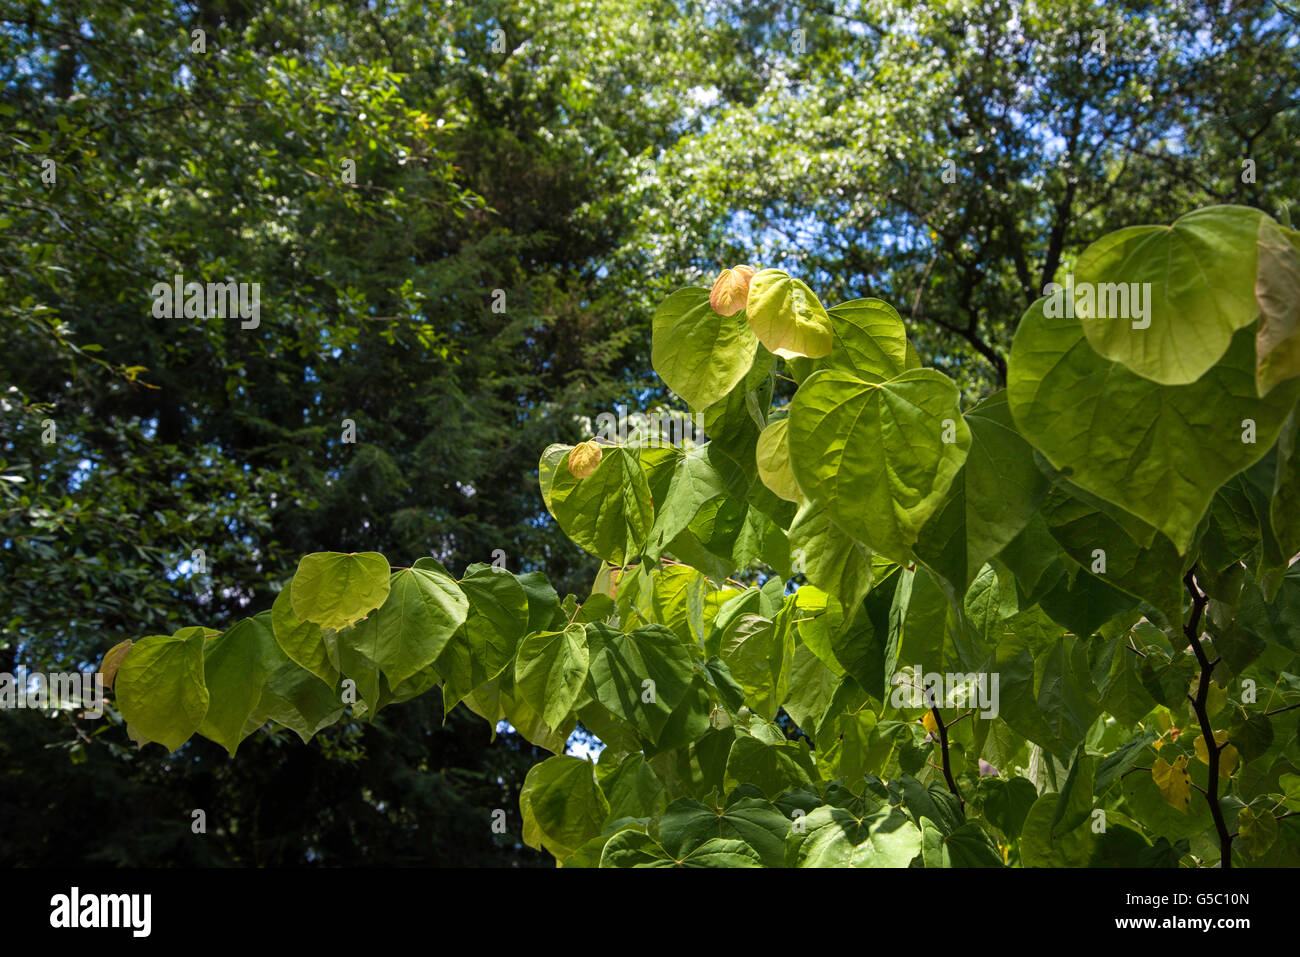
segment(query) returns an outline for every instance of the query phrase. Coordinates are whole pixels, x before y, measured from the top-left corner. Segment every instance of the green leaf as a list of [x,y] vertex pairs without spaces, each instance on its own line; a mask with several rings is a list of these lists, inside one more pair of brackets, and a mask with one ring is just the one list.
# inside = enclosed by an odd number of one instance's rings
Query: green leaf
[[1092,856],[1097,839],[1087,820],[1072,828],[1055,832],[1052,827],[1057,820],[1057,807],[1062,798],[1061,794],[1049,793],[1041,796],[1032,806],[1023,825],[1019,841],[1022,864],[1027,867],[1082,867],[1087,865]]
[[616,766],[603,759],[596,767],[597,780],[602,791],[610,803],[609,819],[614,820],[625,818],[659,818],[667,805],[666,792],[663,784],[654,773],[641,751],[627,754]]
[[721,808],[710,808],[688,797],[672,802],[659,822],[659,840],[673,858],[683,859],[710,840],[719,839],[740,841],[754,849],[765,867],[782,867],[784,860],[785,840],[791,829],[790,822],[783,813],[766,800],[758,798],[744,798]]
[[732,621],[723,634],[720,649],[720,656],[734,679],[744,690],[746,704],[756,713],[773,720],[788,691],[789,672],[793,654],[793,645],[788,616],[781,617],[775,622],[761,615],[743,614]]
[[980,778],[979,784],[982,800],[982,812],[988,821],[1003,832],[1011,840],[1015,840],[1019,835],[1029,811],[1039,796],[1032,782],[1022,777],[1003,778],[990,776]]
[[1258,858],[1263,856],[1277,839],[1279,832],[1278,823],[1268,805],[1258,807],[1250,806],[1241,809],[1238,816],[1238,832],[1242,848],[1250,858]]
[[713,442],[683,452],[676,452],[669,482],[665,494],[657,499],[653,526],[645,552],[652,561],[689,526],[706,505],[743,491],[749,485],[739,466],[724,454],[714,448]]
[[1293,410],[1288,419],[1277,442],[1277,462],[1273,495],[1270,501],[1268,519],[1283,555],[1291,556],[1300,551],[1300,454],[1296,453],[1297,437],[1300,432],[1300,410]]
[[520,793],[520,806],[523,818],[523,841],[531,847],[546,850],[562,861],[586,842],[600,833],[609,814],[609,804],[596,782],[593,766],[586,761],[576,757],[557,755],[535,765],[529,770]]
[[701,410],[724,398],[745,376],[750,369],[758,346],[758,340],[742,312],[727,318],[715,312],[709,304],[709,290],[701,287],[689,287],[677,291],[665,299],[655,312],[652,323],[652,365],[664,382],[692,408]]
[[865,298],[838,304],[827,311],[831,321],[834,344],[831,352],[816,364],[816,368],[828,368],[848,372],[866,381],[882,381],[890,379],[907,370],[908,344],[902,319],[891,305],[881,299]]
[[1092,679],[1083,642],[1063,636],[1061,628],[1045,616],[1040,609],[1034,608],[1016,615],[1005,623],[1003,636],[996,649],[995,673],[999,675],[999,717],[1014,730],[1064,761],[1068,759],[1100,712],[1099,695]]
[[741,840],[712,839],[694,848],[683,858],[675,859],[657,842],[643,833],[629,829],[614,835],[606,845],[600,861],[600,867],[628,867],[755,868],[763,866],[759,853]]
[[798,389],[792,402],[788,437],[794,473],[801,489],[812,499],[825,504],[833,521],[856,539],[894,561],[907,561],[920,529],[941,504],[970,447],[970,432],[960,413],[957,387],[941,373],[925,369],[908,371],[885,383],[869,383],[833,369],[816,372]]
[[[1257,314],[1254,290],[1257,261],[1257,239],[1264,214],[1251,207],[1223,205],[1196,210],[1176,220],[1172,226],[1134,226],[1106,235],[1082,252],[1075,270],[1076,294],[1095,291],[1094,303],[1080,302],[1077,312],[1088,341],[1097,354],[1122,365],[1144,379],[1170,386],[1193,384],[1221,359],[1237,332],[1253,322]],[[1144,287],[1146,317],[1139,319],[1131,301],[1126,308],[1110,295]]]
[[320,678],[322,682],[332,687],[338,681],[339,673],[336,661],[332,661],[323,636],[321,627],[314,622],[299,619],[292,606],[290,587],[284,587],[277,595],[271,610],[271,621],[275,639],[287,657],[304,669]]
[[[876,583],[865,599],[857,605],[852,618],[841,627],[832,632],[830,638],[833,653],[846,672],[866,691],[882,699],[898,662],[896,641],[891,644],[891,634],[896,633],[891,618],[895,598],[903,577],[903,571],[897,566]],[[888,660],[892,647],[895,657],[893,661]]]
[[789,528],[788,537],[795,571],[802,574],[816,587],[837,598],[846,608],[855,608],[870,589],[873,579],[872,557],[870,550],[831,521],[828,509],[823,505],[805,502],[800,508]]
[[588,674],[589,658],[584,625],[575,624],[559,632],[537,632],[524,639],[519,646],[515,667],[515,689],[542,717],[551,728],[559,727],[577,702]]
[[1006,390],[996,392],[964,416],[971,435],[969,452],[961,469],[954,478],[943,504],[922,527],[916,545],[916,555],[949,581],[960,592],[964,592],[984,564],[1014,540],[1029,523],[1050,485],[1034,462],[1032,448],[1016,431],[1007,403]]
[[459,586],[470,604],[465,621],[448,642],[435,663],[436,671],[445,678],[444,707],[448,713],[468,693],[501,674],[515,655],[518,644],[525,635],[529,620],[528,594],[514,575],[482,563],[469,566]]
[[986,831],[976,821],[967,822],[949,833],[929,824],[928,819],[922,826],[924,863],[927,868],[936,867],[1003,867],[1004,863],[996,846]]
[[306,743],[318,732],[338,720],[345,708],[334,684],[327,685],[317,676],[292,661],[287,661],[267,679],[258,706],[258,717],[273,720],[291,729]]
[[605,447],[601,462],[593,473],[580,480],[568,470],[569,446],[552,445],[544,452],[539,465],[540,486],[546,506],[567,535],[584,550],[615,565],[623,565],[638,554],[648,539],[654,516],[650,491],[635,451],[621,447]]
[[831,352],[833,344],[831,320],[815,294],[805,283],[780,270],[765,269],[757,272],[751,280],[745,313],[750,327],[759,340],[770,352],[787,359],[799,356],[821,357]]
[[389,562],[383,555],[375,552],[355,553],[321,552],[303,557],[289,586],[293,611],[299,620],[313,622],[323,628],[339,630],[355,624],[383,603],[389,592]]
[[897,808],[884,807],[868,814],[856,815],[847,809],[823,806],[815,809],[802,820],[804,833],[791,835],[787,859],[796,867],[907,867],[922,849],[921,831]]
[[754,785],[771,800],[785,791],[802,787],[811,783],[817,775],[806,745],[801,743],[768,742],[749,735],[738,735],[728,755],[723,785],[729,790],[743,784]]
[[1049,495],[1041,510],[1051,534],[1074,561],[1116,587],[1148,602],[1165,616],[1167,623],[1178,624],[1182,621],[1183,562],[1173,543],[1164,534],[1156,533],[1150,547],[1144,548],[1105,512],[1056,488]]
[[629,723],[648,742],[657,743],[665,731],[675,707],[686,699],[694,674],[691,655],[680,638],[666,626],[650,624],[625,634],[597,625],[586,625],[589,636],[600,636],[592,642],[588,693],[613,715]]
[[[1025,313],[1013,342],[1008,385],[1010,408],[1021,434],[1073,483],[1130,512],[1166,534],[1184,555],[1218,487],[1264,455],[1276,438],[1300,391],[1293,379],[1261,399],[1255,396],[1253,350],[1249,330],[1240,332],[1220,362],[1193,385],[1160,386],[1098,356],[1085,341],[1076,319],[1047,319],[1040,299]],[[1246,420],[1253,422],[1255,442],[1247,442]]]
[[[378,610],[355,628],[353,641],[364,653],[368,661],[378,666],[394,687],[435,662],[456,631],[467,619],[470,603],[455,581],[445,572],[426,567],[402,569],[393,574],[388,598]],[[509,578],[510,573],[496,572]]]
[[258,726],[248,727],[250,720],[257,711],[266,681],[287,660],[274,639],[270,612],[264,612],[253,618],[244,618],[224,633],[205,642],[203,672],[210,703],[197,732],[225,747],[233,758],[239,743]]
[[756,448],[756,457],[758,473],[764,485],[780,498],[797,504],[803,501],[804,497],[794,477],[790,462],[790,453],[787,438],[788,417],[769,422],[758,438]]
[[120,667],[115,682],[117,708],[138,736],[160,743],[174,752],[200,728],[209,706],[209,695],[204,676],[204,657],[206,630],[201,627],[186,627],[169,636],[149,636],[136,641]]

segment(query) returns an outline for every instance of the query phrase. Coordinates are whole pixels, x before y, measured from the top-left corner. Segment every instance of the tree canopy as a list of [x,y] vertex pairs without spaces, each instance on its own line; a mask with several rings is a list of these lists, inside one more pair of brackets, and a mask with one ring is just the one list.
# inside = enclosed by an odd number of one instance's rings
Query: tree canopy
[[[463,588],[504,564],[532,604],[541,570],[558,596],[593,592],[592,542],[621,537],[611,562],[669,557],[767,596],[745,615],[787,619],[764,581],[791,578],[798,538],[871,528],[835,542],[834,593],[847,607],[884,599],[870,552],[897,560],[905,546],[955,592],[993,588],[984,566],[1001,553],[1024,563],[1011,572],[1048,617],[1086,586],[1097,617],[1124,600],[1075,574],[1095,529],[1122,526],[1134,543],[1123,574],[1167,623],[1182,617],[1184,589],[1147,569],[1177,566],[1197,533],[1239,542],[1248,525],[1198,527],[1199,509],[1257,510],[1266,478],[1229,456],[1171,451],[1159,480],[1123,474],[1133,450],[1096,443],[1078,457],[1069,441],[1098,416],[1160,405],[1170,423],[1194,416],[1244,376],[1250,315],[1212,317],[1138,367],[1142,345],[1083,324],[1079,333],[1033,308],[1051,282],[1109,276],[1124,253],[1084,255],[1107,235],[1222,205],[1260,210],[1284,232],[1300,180],[1295,151],[1300,85],[1295,13],[1274,1],[1210,4],[978,3],[651,3],[644,0],[363,4],[230,0],[92,4],[15,0],[0,18],[0,365],[0,516],[0,672],[90,669],[118,642],[272,614],[306,553],[380,553],[411,569],[432,558]],[[282,731],[249,738],[233,763],[220,745],[195,737],[192,763],[128,742],[123,724],[0,713],[11,801],[34,826],[46,814],[27,782],[61,777],[71,807],[93,808],[107,789],[139,796],[140,818],[119,822],[102,860],[291,863],[374,861],[546,863],[515,816],[506,835],[461,821],[517,806],[528,768],[566,742],[477,697],[482,672],[467,658],[447,690],[328,727],[305,744]],[[983,543],[926,534],[964,506],[934,490],[878,526],[870,501],[820,515],[797,499],[834,497],[810,464],[843,389],[864,412],[922,390],[975,447],[1002,438],[1009,418],[1040,457],[1015,474],[1055,506],[1023,526],[980,518]],[[540,451],[591,438],[597,416],[689,405],[719,454],[760,453],[736,471],[695,450],[672,470],[606,448],[599,471],[580,482]],[[702,291],[738,262],[758,267],[773,321],[735,330],[752,353],[730,362],[727,379],[671,358],[685,310],[724,329]],[[156,313],[154,287],[183,282],[258,284],[257,320]],[[1288,461],[1286,318],[1260,375],[1280,412],[1258,426],[1273,463]],[[606,481],[620,461],[636,492],[619,514],[566,522],[555,498]],[[1065,410],[1040,403],[1089,379],[1091,354],[1134,371],[1129,390]],[[219,842],[187,851],[188,809],[220,796],[230,813]],[[542,662],[578,652],[567,622],[517,635]],[[984,486],[941,445],[941,472],[972,498],[1001,495],[1002,474]],[[511,672],[543,721],[560,671]],[[887,485],[889,462],[847,453],[842,464],[865,489]],[[842,304],[783,331],[786,295]],[[615,729],[580,711],[574,744],[617,744]],[[1246,569],[1273,590],[1286,538]],[[64,861],[67,846],[9,845],[15,858]],[[785,703],[779,727],[805,729],[817,703]],[[310,795],[301,816],[264,806],[260,794]],[[780,644],[789,628],[748,619],[740,634]],[[1105,511],[1121,488],[1144,496],[1120,517]],[[785,349],[777,376],[749,361]],[[905,379],[895,391],[858,387],[873,377]],[[1195,398],[1165,405],[1152,381]],[[1250,262],[1286,253],[1274,236]],[[787,418],[750,420],[764,400]],[[707,528],[692,508],[712,488]],[[927,391],[937,374],[952,382],[940,400]],[[1015,343],[1037,359],[1014,371]],[[858,353],[843,329],[871,332]],[[745,484],[740,516],[723,506]],[[1278,617],[1276,590],[1256,613]],[[1053,349],[1079,361],[1049,367]],[[1281,477],[1269,501],[1290,501]]]

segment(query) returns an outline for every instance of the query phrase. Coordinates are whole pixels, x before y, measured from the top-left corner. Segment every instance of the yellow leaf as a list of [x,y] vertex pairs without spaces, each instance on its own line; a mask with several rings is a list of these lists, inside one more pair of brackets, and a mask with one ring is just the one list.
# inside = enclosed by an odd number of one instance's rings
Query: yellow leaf
[[578,444],[571,450],[568,460],[568,470],[577,478],[584,479],[594,472],[602,461],[603,453],[600,446],[592,440]]
[[106,688],[110,689],[113,687],[116,675],[122,663],[125,659],[133,644],[130,638],[115,645],[105,653],[99,670]]
[[1172,765],[1157,756],[1151,771],[1153,780],[1166,802],[1180,811],[1186,813],[1190,803],[1191,779],[1187,769],[1187,755],[1179,755]]
[[753,267],[746,265],[738,265],[731,269],[724,269],[713,285],[710,296],[710,306],[717,314],[728,316],[734,315],[746,307],[750,283],[756,271]]
[[[1217,745],[1221,746],[1219,773],[1219,777],[1230,777],[1236,768],[1239,757],[1237,749],[1232,745],[1227,743],[1228,731],[1214,731],[1214,737]],[[1209,761],[1208,751],[1204,737],[1198,735],[1194,741],[1195,753],[1200,761],[1208,765]]]

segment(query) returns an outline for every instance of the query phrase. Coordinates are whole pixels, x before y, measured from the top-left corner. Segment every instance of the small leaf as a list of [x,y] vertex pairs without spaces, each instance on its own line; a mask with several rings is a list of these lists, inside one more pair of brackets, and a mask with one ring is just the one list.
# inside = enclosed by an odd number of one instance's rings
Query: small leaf
[[573,448],[568,457],[568,468],[571,474],[580,479],[585,479],[594,472],[601,462],[603,454],[600,445],[593,441],[587,441],[579,444]]
[[[1219,772],[1219,777],[1230,778],[1238,763],[1238,753],[1236,747],[1228,743],[1228,731],[1214,731],[1214,737],[1217,745],[1221,746]],[[1198,735],[1193,742],[1196,755],[1201,762],[1209,765],[1209,756],[1205,740],[1202,735]]]
[[112,689],[120,666],[125,659],[133,644],[132,639],[126,639],[112,647],[104,655],[99,669],[105,688]]
[[748,265],[738,265],[733,268],[722,270],[712,288],[709,301],[712,309],[722,316],[732,316],[745,309],[751,281],[756,272],[754,268]]
[[1279,831],[1277,820],[1266,807],[1259,809],[1250,806],[1240,809],[1238,817],[1238,834],[1248,856],[1258,858],[1264,855],[1277,839]]
[[1159,756],[1154,760],[1151,772],[1152,779],[1166,802],[1179,811],[1186,812],[1190,801],[1191,779],[1187,767],[1187,755],[1179,755],[1172,765]]

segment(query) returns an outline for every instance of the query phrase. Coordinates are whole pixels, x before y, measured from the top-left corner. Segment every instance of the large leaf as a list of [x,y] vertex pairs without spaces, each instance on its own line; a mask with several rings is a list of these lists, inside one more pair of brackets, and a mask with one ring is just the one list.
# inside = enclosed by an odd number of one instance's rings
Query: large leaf
[[846,533],[831,520],[826,506],[807,501],[800,509],[789,529],[788,536],[795,571],[800,572],[814,585],[839,599],[845,607],[854,608],[870,589],[873,577],[871,553],[867,547]]
[[812,499],[825,504],[832,519],[849,534],[894,561],[907,561],[920,529],[941,504],[970,447],[970,432],[960,412],[958,389],[948,378],[933,370],[910,370],[884,383],[870,383],[838,370],[822,370],[809,377],[796,393],[792,403],[788,435],[793,471],[801,489]]
[[586,842],[600,833],[609,813],[609,804],[596,782],[593,766],[583,759],[569,756],[557,755],[535,765],[529,770],[520,793],[520,806],[523,817],[523,840],[530,846],[540,849],[544,848],[561,861]]
[[[1220,363],[1191,385],[1161,386],[1101,357],[1088,344],[1076,319],[1046,317],[1041,299],[1025,313],[1013,342],[1008,385],[1010,409],[1021,434],[1072,482],[1135,515],[1166,534],[1185,555],[1216,490],[1232,476],[1262,457],[1273,444],[1300,391],[1294,379],[1276,388],[1263,400],[1255,395],[1253,338],[1249,329],[1240,330]],[[1246,442],[1246,419],[1253,423],[1255,442]]]
[[685,700],[694,674],[691,656],[682,640],[666,626],[651,624],[625,634],[599,625],[586,626],[593,639],[590,666],[589,693],[609,712],[630,724],[649,742],[656,743],[664,732],[676,706]]
[[746,310],[749,325],[765,348],[784,359],[802,356],[821,357],[831,352],[833,344],[831,321],[817,297],[805,283],[780,270],[764,268],[751,279]]
[[117,707],[138,737],[163,744],[170,751],[175,751],[199,728],[209,707],[209,695],[204,676],[204,652],[207,635],[206,628],[188,626],[169,636],[149,636],[136,641],[118,671],[115,682]]
[[[413,567],[394,572],[388,597],[382,606],[354,629],[353,643],[363,651],[368,660],[379,667],[394,687],[435,662],[456,631],[466,620],[470,603],[453,578],[442,570],[426,567]],[[510,577],[508,571],[494,573]]]
[[1176,548],[1166,536],[1157,532],[1149,548],[1144,548],[1105,512],[1083,500],[1071,497],[1060,489],[1053,489],[1043,506],[1043,515],[1051,534],[1074,561],[1115,586],[1148,602],[1162,613],[1170,625],[1177,625],[1182,621],[1183,564]]
[[778,617],[776,622],[759,615],[745,614],[732,621],[722,636],[720,653],[732,676],[744,690],[746,704],[757,714],[773,720],[787,693],[794,646],[788,615]]
[[326,685],[320,678],[291,661],[286,661],[268,679],[262,691],[255,720],[271,719],[291,729],[306,743],[323,728],[332,724],[341,716],[345,707],[333,684]]
[[459,584],[470,605],[464,623],[446,644],[434,665],[445,680],[444,707],[448,712],[467,694],[501,674],[514,656],[519,642],[526,634],[529,621],[528,594],[516,576],[485,564],[470,565]]
[[724,785],[729,790],[743,784],[758,788],[770,799],[774,799],[783,792],[810,784],[816,777],[816,771],[805,743],[780,740],[763,740],[747,734],[740,734],[736,739],[727,757]]
[[383,555],[375,552],[355,553],[321,552],[303,557],[289,586],[293,610],[298,619],[313,622],[323,628],[339,630],[353,625],[382,604],[389,593],[389,562]]
[[691,799],[685,798],[672,802],[659,822],[659,841],[674,858],[682,859],[709,840],[718,838],[741,841],[753,848],[767,867],[781,867],[784,862],[785,840],[791,829],[789,819],[769,801],[759,798],[742,798],[724,808],[711,808]]
[[818,368],[838,369],[869,381],[884,381],[906,371],[908,343],[902,319],[892,306],[880,299],[866,298],[841,303],[828,310],[834,341],[833,351],[818,363]]
[[584,626],[576,624],[557,632],[537,632],[524,639],[519,646],[515,667],[515,689],[542,717],[549,727],[559,727],[577,702],[588,674],[589,658]]
[[649,488],[635,451],[621,447],[607,447],[596,470],[584,478],[578,478],[568,469],[569,446],[551,445],[544,453],[539,464],[539,479],[544,502],[567,536],[586,551],[613,564],[622,565],[638,554],[648,538],[653,520],[653,507]]
[[264,612],[253,618],[243,619],[223,634],[206,642],[204,653],[204,678],[210,701],[198,732],[224,747],[233,757],[239,744],[256,726],[248,727],[250,720],[258,710],[265,683],[287,660],[277,644],[272,629],[271,612]]
[[[1257,313],[1254,293],[1259,225],[1265,214],[1253,208],[1224,205],[1197,210],[1180,218],[1171,226],[1134,226],[1102,237],[1082,252],[1074,273],[1078,293],[1095,292],[1092,307],[1082,301],[1077,312],[1088,342],[1098,354],[1121,364],[1143,378],[1166,385],[1184,385],[1198,381],[1226,352],[1237,331],[1253,323]],[[1128,294],[1132,283],[1150,292],[1145,319],[1138,319],[1130,301],[1128,310],[1111,298],[1111,292]]]
[[646,551],[651,560],[658,558],[663,549],[688,527],[705,506],[724,498],[729,494],[743,493],[749,483],[738,465],[710,442],[683,452],[674,450],[666,489],[662,494],[656,493],[654,520]]
[[596,768],[597,780],[610,805],[609,819],[660,817],[667,804],[664,785],[654,773],[641,752],[634,752],[627,755],[616,765],[602,753],[602,759]]
[[674,858],[663,846],[647,835],[634,829],[625,829],[614,835],[605,846],[600,861],[600,867],[623,868],[646,867],[725,868],[756,868],[764,866],[759,853],[742,840],[714,838],[690,849],[682,858]]
[[986,562],[1000,552],[1026,527],[1050,485],[1033,460],[1033,449],[1016,431],[1007,403],[1006,390],[995,393],[964,416],[971,433],[970,449],[963,466],[952,482],[944,503],[922,528],[916,544],[916,554],[962,593]]
[[861,816],[843,808],[824,806],[814,809],[801,821],[805,833],[791,835],[788,858],[795,867],[907,867],[922,848],[921,831],[897,808],[885,807]]
[[709,290],[699,287],[689,287],[677,291],[664,300],[655,312],[652,324],[652,363],[655,370],[667,385],[694,409],[701,410],[725,397],[745,376],[750,369],[758,346],[758,340],[743,313],[725,317],[713,310],[709,302]]

